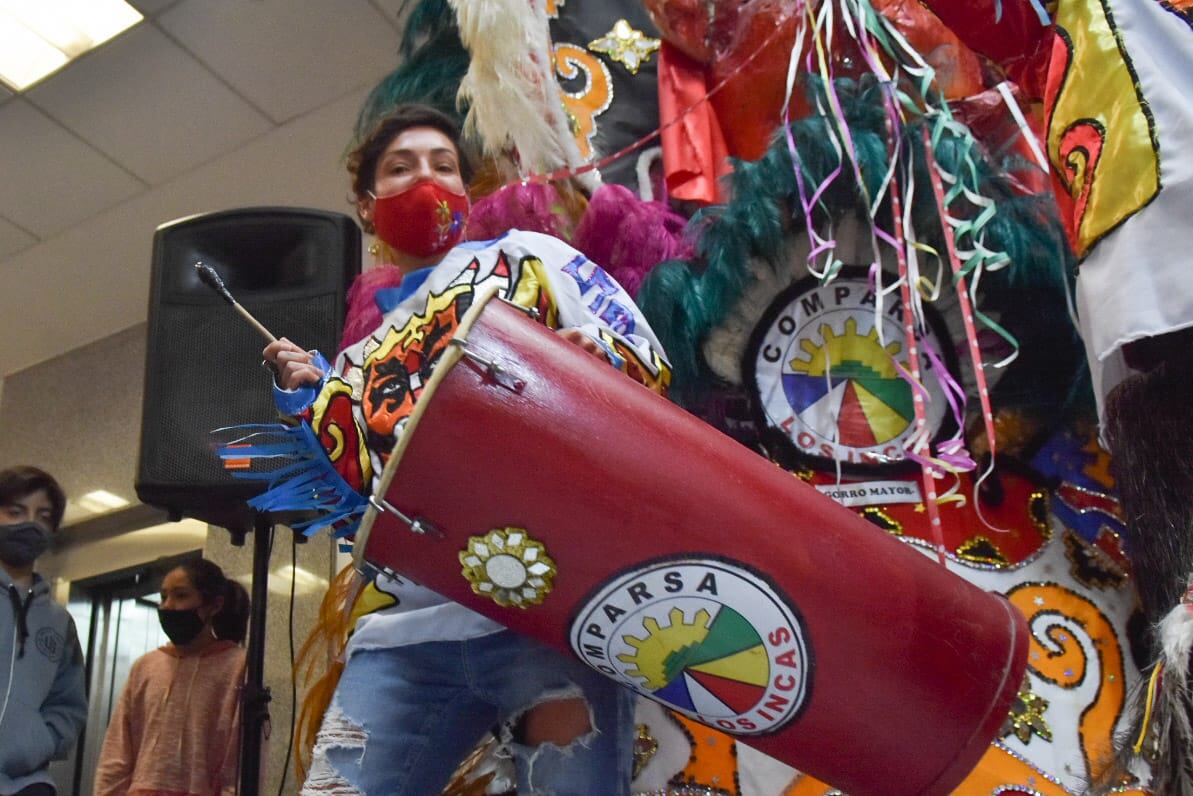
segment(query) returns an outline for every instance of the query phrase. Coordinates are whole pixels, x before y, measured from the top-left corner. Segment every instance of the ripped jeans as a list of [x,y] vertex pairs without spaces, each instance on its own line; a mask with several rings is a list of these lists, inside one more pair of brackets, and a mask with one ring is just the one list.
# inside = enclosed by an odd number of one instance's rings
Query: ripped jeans
[[358,650],[350,657],[317,739],[311,769],[301,794],[305,796],[427,796],[440,793],[461,761],[493,726],[516,718],[536,703],[581,696],[588,704],[592,729],[564,747],[548,743],[533,748],[513,742],[519,793],[553,796],[621,796],[629,793],[632,765],[634,695],[583,664],[509,630],[463,641],[431,642],[380,650]]

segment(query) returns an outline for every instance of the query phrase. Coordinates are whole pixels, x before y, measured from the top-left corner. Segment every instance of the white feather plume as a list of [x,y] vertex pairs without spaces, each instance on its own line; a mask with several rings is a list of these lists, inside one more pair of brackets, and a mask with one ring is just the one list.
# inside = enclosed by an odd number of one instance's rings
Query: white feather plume
[[1160,653],[1152,678],[1158,680],[1158,688],[1147,690],[1155,696],[1144,698],[1143,723],[1134,751],[1143,755],[1150,765],[1152,776],[1151,791],[1173,796],[1193,796],[1193,691],[1190,687],[1188,666],[1193,645],[1193,576],[1183,598],[1156,626]]
[[1163,657],[1165,661],[1165,677],[1185,687],[1188,673],[1190,652],[1193,648],[1193,604],[1182,602],[1174,608],[1159,622],[1158,631]]
[[[555,73],[544,0],[448,0],[456,16],[461,39],[471,58],[457,98],[471,106],[465,121],[465,129],[479,138],[487,155],[498,156],[515,150],[522,176],[582,165],[583,161],[569,127]],[[595,188],[596,179],[593,171],[586,187]]]

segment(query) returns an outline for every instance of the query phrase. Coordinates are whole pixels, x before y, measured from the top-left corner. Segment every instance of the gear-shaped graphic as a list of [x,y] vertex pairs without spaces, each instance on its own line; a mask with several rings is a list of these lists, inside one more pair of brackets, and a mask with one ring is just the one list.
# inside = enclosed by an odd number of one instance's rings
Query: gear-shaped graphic
[[665,687],[683,667],[674,665],[675,660],[682,658],[682,652],[702,642],[707,636],[712,617],[708,610],[701,608],[690,623],[686,619],[683,610],[674,606],[668,614],[669,624],[662,627],[655,617],[648,617],[642,622],[647,634],[645,638],[628,635],[622,636],[623,640],[636,650],[633,654],[623,653],[616,655],[619,661],[637,667],[626,671],[626,675],[644,678],[644,688],[654,691]]
[[793,372],[811,376],[825,376],[826,370],[842,377],[858,377],[891,379],[898,378],[893,359],[902,351],[901,343],[893,342],[883,345],[879,339],[878,327],[873,327],[868,334],[859,334],[857,320],[851,316],[845,321],[843,333],[838,335],[828,323],[822,324],[820,330],[823,343],[819,346],[807,337],[799,341],[801,350],[809,355],[809,359],[794,358],[788,364]]

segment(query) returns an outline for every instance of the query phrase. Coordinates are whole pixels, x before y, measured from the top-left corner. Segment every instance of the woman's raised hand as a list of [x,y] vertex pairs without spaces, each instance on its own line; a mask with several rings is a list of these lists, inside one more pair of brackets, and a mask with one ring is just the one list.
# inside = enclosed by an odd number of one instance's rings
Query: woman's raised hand
[[273,366],[276,382],[283,389],[292,390],[304,385],[317,384],[323,376],[322,371],[313,364],[313,355],[285,338],[281,338],[268,344],[263,351],[264,360]]

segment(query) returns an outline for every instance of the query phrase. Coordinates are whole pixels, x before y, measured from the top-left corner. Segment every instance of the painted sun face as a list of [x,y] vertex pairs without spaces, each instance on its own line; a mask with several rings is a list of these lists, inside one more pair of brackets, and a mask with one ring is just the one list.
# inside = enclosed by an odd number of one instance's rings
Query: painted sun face
[[366,359],[362,408],[369,430],[385,438],[391,438],[399,424],[411,415],[417,400],[459,324],[459,309],[452,294],[434,298],[425,314],[414,316],[400,329],[389,329],[378,350]]

